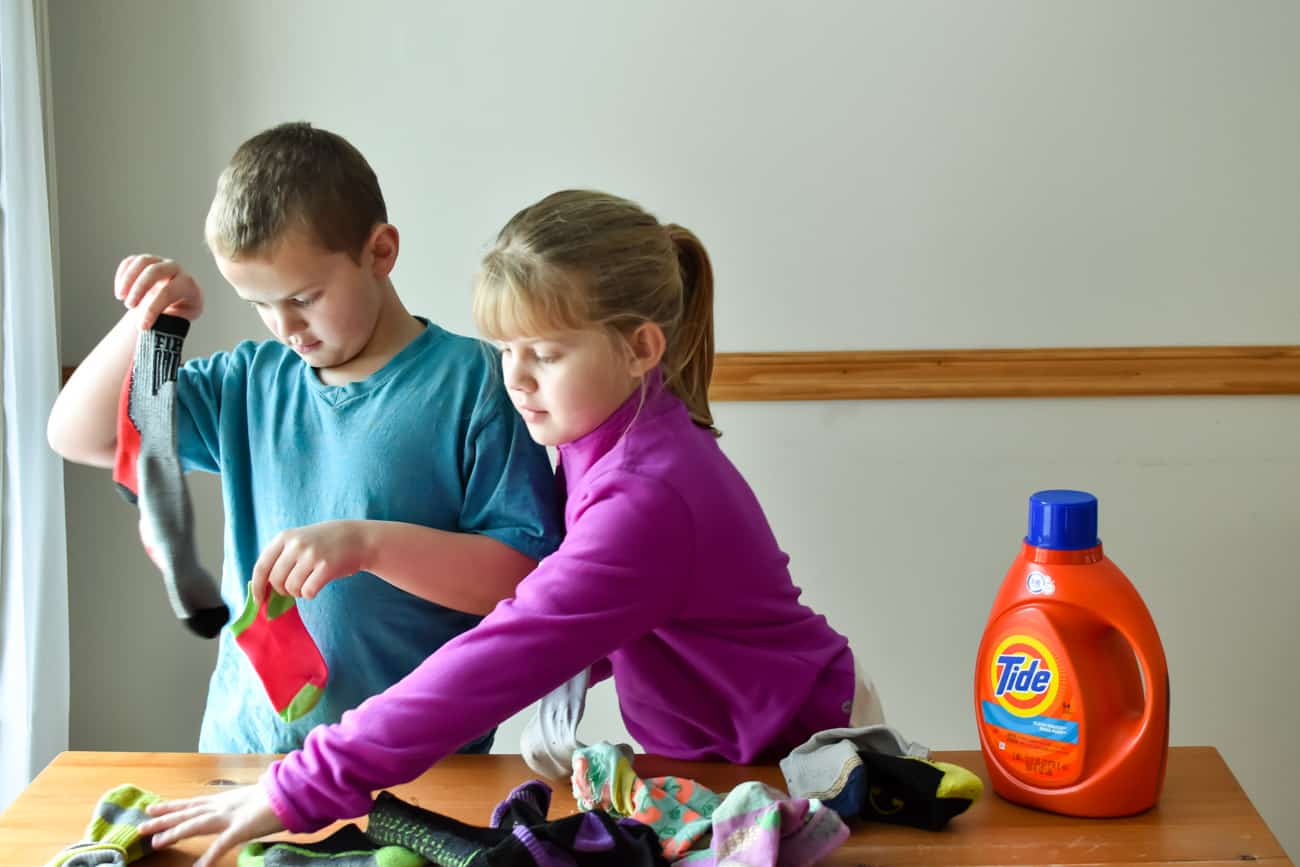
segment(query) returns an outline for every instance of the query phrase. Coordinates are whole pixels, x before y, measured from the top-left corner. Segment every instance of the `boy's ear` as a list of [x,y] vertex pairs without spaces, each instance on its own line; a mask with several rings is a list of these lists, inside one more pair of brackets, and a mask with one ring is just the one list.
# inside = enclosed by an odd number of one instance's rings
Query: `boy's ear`
[[655,323],[647,322],[640,325],[626,337],[631,356],[631,375],[639,378],[656,367],[660,363],[666,349],[666,338],[661,327]]
[[365,249],[371,254],[371,267],[373,274],[377,277],[388,277],[395,265],[399,248],[399,233],[394,225],[386,223],[380,223],[374,227],[367,241]]

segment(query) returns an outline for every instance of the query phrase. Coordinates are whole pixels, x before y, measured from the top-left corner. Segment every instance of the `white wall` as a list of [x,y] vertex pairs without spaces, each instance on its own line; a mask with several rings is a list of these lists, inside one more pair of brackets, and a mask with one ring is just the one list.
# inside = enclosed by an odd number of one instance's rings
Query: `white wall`
[[[719,345],[723,350],[1295,343],[1300,317],[1300,109],[1299,6],[1284,2],[824,2],[811,6],[769,3],[382,3],[365,12],[349,3],[51,0],[65,364],[78,361],[118,315],[109,287],[117,259],[143,249],[182,258],[208,289],[208,310],[189,343],[200,354],[259,333],[255,316],[238,305],[202,249],[201,225],[216,174],[239,141],[274,122],[304,118],[347,135],[375,165],[404,243],[395,282],[413,309],[468,332],[468,281],[478,257],[506,217],[546,192],[573,184],[610,189],[697,230],[715,256]],[[914,737],[950,749],[976,745],[970,686],[976,643],[995,589],[1023,534],[1025,497],[1043,486],[1077,486],[1100,494],[1106,547],[1142,590],[1164,637],[1173,675],[1173,743],[1216,745],[1291,854],[1300,855],[1290,784],[1300,767],[1298,682],[1300,583],[1292,551],[1300,486],[1300,398],[1257,398],[719,404],[725,446],[762,497],[808,601],[829,614],[870,661],[894,721]],[[135,536],[133,510],[116,502],[105,473],[75,469],[67,475],[74,632],[73,745],[101,749],[193,749],[212,650],[174,623]],[[220,506],[212,479],[195,480],[206,557],[219,558]],[[624,736],[609,689],[592,699],[587,737]],[[499,746],[513,751],[519,724],[503,725]]]

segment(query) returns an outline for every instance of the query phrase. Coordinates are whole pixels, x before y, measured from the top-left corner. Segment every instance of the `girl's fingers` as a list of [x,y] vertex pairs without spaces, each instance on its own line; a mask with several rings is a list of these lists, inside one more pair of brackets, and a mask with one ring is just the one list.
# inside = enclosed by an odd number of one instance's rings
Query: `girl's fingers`
[[153,836],[152,843],[155,848],[162,848],[191,837],[215,833],[223,830],[227,827],[228,819],[222,814],[204,810]]
[[154,816],[159,816],[177,812],[193,805],[203,800],[203,797],[191,798],[170,800],[149,805],[146,810],[149,815]]
[[239,832],[232,828],[219,835],[200,858],[195,863],[194,867],[211,867],[217,863],[224,854],[243,842]]

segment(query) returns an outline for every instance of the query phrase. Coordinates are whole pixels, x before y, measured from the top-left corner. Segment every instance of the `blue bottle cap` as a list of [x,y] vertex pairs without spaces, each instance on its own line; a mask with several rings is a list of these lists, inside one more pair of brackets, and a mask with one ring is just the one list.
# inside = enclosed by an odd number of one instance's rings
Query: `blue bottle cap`
[[1030,495],[1027,543],[1040,548],[1055,550],[1081,550],[1101,544],[1097,534],[1097,521],[1098,503],[1096,497],[1086,492],[1069,490],[1046,490]]

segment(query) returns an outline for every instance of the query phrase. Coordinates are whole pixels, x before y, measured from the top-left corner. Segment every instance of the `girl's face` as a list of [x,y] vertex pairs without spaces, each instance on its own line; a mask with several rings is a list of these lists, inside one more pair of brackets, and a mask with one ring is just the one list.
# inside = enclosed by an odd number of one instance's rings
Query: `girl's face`
[[643,366],[618,339],[601,330],[582,330],[500,341],[504,380],[509,394],[535,442],[550,446],[571,442],[591,432],[617,410],[638,387]]

